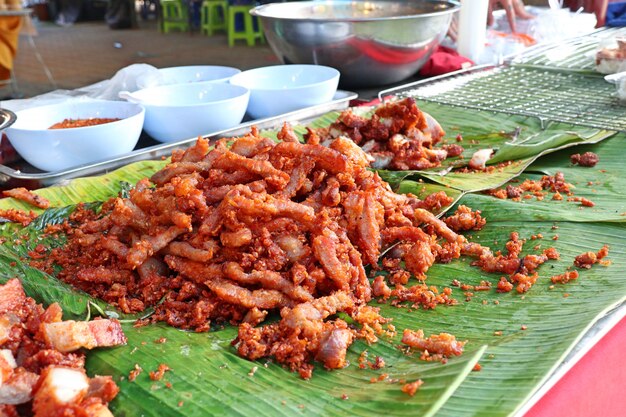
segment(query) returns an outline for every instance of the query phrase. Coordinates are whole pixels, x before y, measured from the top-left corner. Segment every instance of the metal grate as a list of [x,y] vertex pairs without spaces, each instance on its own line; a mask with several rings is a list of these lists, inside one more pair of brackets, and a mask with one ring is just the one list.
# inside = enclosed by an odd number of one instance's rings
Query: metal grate
[[626,36],[626,28],[608,28],[595,31],[587,35],[573,38],[559,42],[530,48],[510,61],[511,64],[541,68],[555,69],[571,71],[595,71],[595,53],[596,49],[604,39],[622,36]]
[[573,72],[561,72],[519,67],[500,66],[476,71],[470,71],[420,84],[413,84],[404,89],[398,89],[393,93],[442,104],[521,115],[610,130],[626,131],[626,106],[620,103],[615,93],[615,87],[605,81],[602,77],[585,75]]

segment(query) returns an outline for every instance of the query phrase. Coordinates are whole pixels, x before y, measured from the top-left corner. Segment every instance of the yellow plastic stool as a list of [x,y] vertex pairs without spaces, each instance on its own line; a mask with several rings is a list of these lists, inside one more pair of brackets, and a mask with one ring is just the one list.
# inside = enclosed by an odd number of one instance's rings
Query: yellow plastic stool
[[[250,5],[231,5],[228,9],[228,41],[229,47],[233,47],[236,40],[245,40],[248,46],[254,46],[257,39],[262,43],[264,42],[264,38],[260,20],[257,18],[252,16],[249,12],[254,6]],[[237,15],[243,15],[243,30],[237,31],[235,25]],[[257,26],[255,30],[255,20],[257,24]]]
[[200,27],[202,33],[205,33],[209,36],[213,35],[213,31],[222,30],[227,31],[227,21],[228,1],[224,0],[204,0],[201,7],[201,22]]
[[187,9],[180,0],[160,0],[162,12],[162,28],[164,33],[169,33],[170,30],[175,29],[183,31],[189,31],[189,18]]

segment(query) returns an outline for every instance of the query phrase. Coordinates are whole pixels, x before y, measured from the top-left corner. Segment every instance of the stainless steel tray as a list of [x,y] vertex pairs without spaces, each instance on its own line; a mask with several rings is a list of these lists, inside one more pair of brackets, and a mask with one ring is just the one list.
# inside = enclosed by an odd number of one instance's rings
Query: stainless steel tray
[[[74,167],[66,170],[53,172],[42,172],[26,165],[23,160],[18,163],[25,168],[17,168],[16,164],[9,166],[0,164],[0,188],[11,188],[23,186],[31,189],[44,187],[74,178],[95,175],[110,171],[133,162],[154,159],[169,156],[173,150],[188,147],[195,143],[198,138],[191,138],[186,140],[141,147],[131,152],[114,158]],[[294,124],[303,123],[320,116],[331,111],[342,110],[348,107],[351,101],[357,98],[358,94],[350,91],[338,91],[333,100],[327,103],[268,118],[245,122],[231,129],[208,133],[204,137],[212,139],[241,135],[247,133],[253,125],[261,129],[270,129],[280,127],[284,121]]]

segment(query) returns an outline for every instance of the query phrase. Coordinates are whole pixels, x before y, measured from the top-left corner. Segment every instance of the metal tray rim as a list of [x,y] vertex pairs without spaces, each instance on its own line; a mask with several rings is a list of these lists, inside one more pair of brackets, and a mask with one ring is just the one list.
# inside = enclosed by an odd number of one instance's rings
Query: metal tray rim
[[[111,159],[82,165],[59,171],[34,173],[25,173],[7,166],[0,164],[0,185],[11,179],[27,181],[39,181],[42,186],[49,186],[63,180],[86,176],[96,175],[134,162],[151,159],[157,159],[164,156],[169,156],[173,149],[191,146],[198,138],[190,138],[181,141],[162,143],[135,150]],[[267,118],[249,121],[229,129],[207,133],[203,137],[216,139],[221,137],[234,136],[245,133],[254,126],[260,129],[267,129],[280,126],[283,122],[295,123],[320,116],[328,112],[347,108],[350,102],[358,97],[357,93],[350,91],[338,90],[333,101]]]

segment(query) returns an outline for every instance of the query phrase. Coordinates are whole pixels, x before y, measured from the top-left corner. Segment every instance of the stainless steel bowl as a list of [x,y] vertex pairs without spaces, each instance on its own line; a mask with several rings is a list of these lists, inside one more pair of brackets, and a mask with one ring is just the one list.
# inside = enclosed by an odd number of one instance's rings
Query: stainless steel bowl
[[327,65],[338,69],[341,73],[341,85],[351,87],[373,86],[394,83],[410,77],[423,66],[447,32],[452,16],[460,7],[458,2],[442,0],[373,1],[303,1],[267,4],[255,8],[250,12],[261,19],[266,38],[274,52],[283,63],[314,64]]

